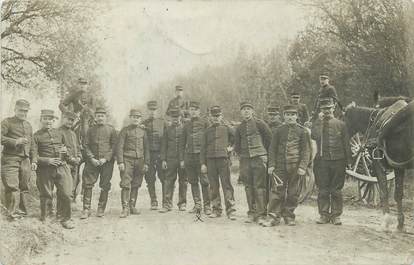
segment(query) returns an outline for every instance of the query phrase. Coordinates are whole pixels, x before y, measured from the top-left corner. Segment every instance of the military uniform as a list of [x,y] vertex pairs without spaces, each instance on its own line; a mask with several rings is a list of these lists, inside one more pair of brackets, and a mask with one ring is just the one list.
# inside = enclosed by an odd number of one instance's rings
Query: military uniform
[[[1,178],[5,188],[6,206],[8,210],[9,216],[14,216],[18,207],[24,214],[27,214],[27,197],[29,188],[28,185],[31,174],[30,162],[29,158],[31,158],[33,163],[37,163],[36,149],[33,140],[33,133],[31,124],[27,121],[18,119],[17,117],[11,117],[1,121],[1,144],[3,148],[1,160]],[[30,106],[26,100],[18,100],[15,106],[28,110]],[[27,139],[27,143],[17,145],[16,143],[19,138],[23,138]],[[20,202],[18,202],[18,196],[20,192]]]
[[[257,220],[265,216],[266,212],[266,191],[267,157],[267,150],[270,144],[271,138],[271,131],[267,124],[263,121],[254,117],[253,116],[250,120],[242,122],[237,128],[235,136],[235,151],[240,157],[240,170],[245,186],[246,197],[248,205],[248,216],[253,217]],[[247,106],[252,107],[251,103],[241,103],[241,109]],[[253,206],[253,201],[257,205],[255,210]]]
[[[322,86],[321,86],[318,92],[318,95],[314,105],[314,110],[313,119],[311,120],[316,120],[320,111],[320,100],[322,99],[329,98],[333,99],[334,104],[339,104],[342,109],[335,87],[329,84],[323,86]],[[323,74],[319,76],[322,78],[329,78],[328,74]]]
[[[161,144],[161,139],[163,135],[163,130],[166,125],[164,119],[160,118],[147,118],[143,123],[146,129],[149,147],[149,169],[145,176],[147,186],[151,201],[151,208],[155,210],[158,206],[158,204],[155,187],[156,177],[157,175],[162,185],[162,190],[164,187],[164,173],[162,169],[162,165],[160,156]],[[157,109],[158,107],[156,101],[149,101],[147,105],[148,109]]]
[[[78,173],[79,167],[79,162],[82,158],[80,144],[79,140],[76,135],[72,128],[68,128],[68,127],[64,125],[59,128],[65,138],[65,142],[68,149],[68,160],[69,158],[68,164],[71,173],[73,186],[72,191],[72,200],[75,201],[78,192],[77,190],[80,180],[79,171]],[[72,112],[69,112],[63,115],[69,115],[71,118],[76,119],[76,114]]]
[[[117,137],[114,127],[108,124],[97,124],[89,128],[85,141],[85,147],[86,161],[82,176],[84,192],[83,197],[83,205],[84,213],[90,214],[92,195],[92,190],[99,177],[99,185],[101,189],[98,206],[98,212],[100,215],[104,212],[108,198],[108,194],[111,187],[111,182],[114,164],[114,154]],[[106,159],[106,163],[102,165],[96,166],[92,163],[91,159]],[[97,108],[96,113],[102,112],[107,113],[102,109]]]
[[[183,125],[179,122],[175,123],[173,122],[172,124],[167,126],[164,130],[161,145],[161,160],[167,164],[164,185],[164,200],[165,204],[163,206],[162,212],[172,209],[172,205],[175,183],[178,173],[179,189],[179,195],[178,206],[180,210],[184,210],[186,205],[187,181],[184,169],[180,167],[179,152],[181,135],[183,130]],[[179,118],[179,114],[179,110],[174,108],[170,110],[171,117]]]
[[[345,123],[333,117],[325,117],[320,123],[317,123],[313,126],[311,136],[317,143],[318,149],[316,155],[319,161],[318,178],[319,193],[318,196],[318,207],[320,215],[324,222],[335,219],[341,215],[343,210],[342,189],[344,185],[346,165],[350,163],[352,158],[349,141],[349,135]],[[329,98],[326,100],[321,100],[321,107],[334,107],[333,100]]]
[[[41,221],[45,219],[52,201],[53,189],[55,185],[57,189],[57,199],[61,209],[62,225],[71,219],[71,205],[72,183],[72,179],[69,168],[67,164],[68,159],[67,152],[64,150],[66,146],[65,138],[61,130],[53,128],[49,129],[43,128],[34,133],[34,141],[37,149],[38,155],[37,179],[36,182],[40,196]],[[54,116],[53,111],[49,110],[42,110],[41,116]],[[60,159],[59,165],[54,165],[50,164],[51,158],[56,158]]]
[[[177,96],[170,100],[166,111],[166,113],[168,116],[172,108],[173,109],[179,109],[180,115],[180,116],[184,117],[185,102],[184,100],[181,96]],[[183,88],[180,86],[176,86],[175,89],[177,91],[183,91]]]
[[[122,207],[124,212],[129,209],[131,214],[140,213],[136,209],[136,203],[139,189],[142,183],[144,174],[144,165],[149,165],[149,158],[150,158],[148,141],[146,133],[144,129],[137,125],[132,124],[122,129],[119,135],[119,140],[117,146],[117,163],[119,164],[124,163],[124,169],[121,173],[121,179],[120,186],[122,190],[121,195],[121,199]],[[141,116],[140,112],[132,109],[130,115],[136,115]]]
[[271,130],[272,132],[281,125],[283,124],[282,120],[276,121],[271,119],[271,116],[279,115],[280,117],[280,108],[277,106],[269,106],[267,109],[267,111],[269,118],[266,122]]
[[[187,179],[191,185],[192,194],[194,202],[194,209],[201,209],[201,200],[199,182],[201,185],[204,210],[208,212],[210,211],[210,203],[209,184],[207,176],[205,174],[201,174],[200,169],[201,168],[200,159],[201,143],[204,131],[208,125],[207,121],[199,117],[195,118],[191,118],[191,120],[184,124],[182,136],[180,142],[180,150],[179,155],[180,161],[184,161]],[[191,102],[189,107],[199,108],[199,102]]]
[[[299,168],[305,172],[310,161],[310,154],[309,135],[307,130],[299,124],[284,124],[274,132],[269,150],[269,168],[275,168],[274,172],[283,182],[283,186],[277,186],[272,177],[271,179],[270,196],[268,208],[268,214],[278,222],[282,216],[286,222],[294,221],[295,217],[294,211],[298,204],[298,200],[300,193],[300,177],[297,172]],[[286,106],[284,111],[289,111],[297,113],[295,106]]]
[[[231,128],[223,124],[216,124],[212,123],[205,131],[201,142],[200,163],[207,166],[207,174],[210,185],[211,197],[213,212],[216,216],[220,216],[222,212],[220,189],[220,181],[224,196],[225,208],[227,215],[232,214],[235,210],[234,190],[230,178],[230,159],[227,147],[233,145],[234,139],[234,133]],[[212,115],[221,115],[221,110],[218,106],[212,108],[211,111]]]

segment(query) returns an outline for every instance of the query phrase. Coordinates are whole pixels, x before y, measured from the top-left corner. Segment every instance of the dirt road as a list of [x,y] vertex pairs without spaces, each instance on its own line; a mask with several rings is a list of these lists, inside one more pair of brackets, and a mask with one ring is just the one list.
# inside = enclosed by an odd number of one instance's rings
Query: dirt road
[[[110,197],[110,203],[105,218],[92,217],[86,221],[78,219],[79,212],[74,212],[77,229],[63,231],[64,241],[50,244],[45,251],[30,260],[31,264],[77,265],[150,264],[158,265],[193,264],[201,265],[244,264],[333,264],[337,265],[346,264],[414,264],[414,235],[396,233],[384,233],[381,229],[381,216],[378,210],[350,206],[346,207],[343,217],[344,226],[317,225],[313,222],[318,213],[313,201],[297,209],[297,227],[282,226],[271,228],[263,228],[254,224],[244,224],[246,210],[243,186],[235,185],[235,194],[238,205],[238,220],[232,222],[225,217],[217,219],[202,218],[204,222],[195,221],[195,216],[186,212],[180,212],[176,209],[170,213],[164,214],[149,210],[148,195],[145,186],[139,194],[139,205],[143,214],[125,219],[119,219],[120,209],[119,188],[114,187]],[[187,197],[189,202],[188,209],[192,206],[190,188]],[[410,224],[409,230],[413,231],[413,220],[407,220]],[[96,207],[97,196],[95,192],[94,202]]]

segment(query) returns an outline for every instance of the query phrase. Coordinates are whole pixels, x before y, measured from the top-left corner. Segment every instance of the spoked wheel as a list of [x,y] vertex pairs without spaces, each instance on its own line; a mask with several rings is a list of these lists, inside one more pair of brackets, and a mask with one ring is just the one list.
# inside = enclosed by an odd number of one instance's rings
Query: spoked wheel
[[[351,138],[350,142],[352,154],[353,162],[352,168],[345,170],[347,174],[357,179],[358,189],[358,199],[366,204],[378,205],[380,201],[379,191],[380,192],[377,178],[372,165],[373,159],[369,151],[365,146],[365,139],[362,138],[360,134],[356,134]],[[388,189],[390,189],[392,185],[392,181],[395,177],[393,171],[385,171],[387,176],[388,185]]]

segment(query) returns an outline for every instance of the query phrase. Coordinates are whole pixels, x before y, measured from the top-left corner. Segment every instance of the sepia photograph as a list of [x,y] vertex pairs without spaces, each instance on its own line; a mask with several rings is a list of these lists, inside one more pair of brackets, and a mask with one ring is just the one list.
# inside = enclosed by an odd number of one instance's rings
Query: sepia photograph
[[0,120],[1,124],[0,169],[0,265],[375,265],[414,265],[414,0],[21,0],[1,0]]

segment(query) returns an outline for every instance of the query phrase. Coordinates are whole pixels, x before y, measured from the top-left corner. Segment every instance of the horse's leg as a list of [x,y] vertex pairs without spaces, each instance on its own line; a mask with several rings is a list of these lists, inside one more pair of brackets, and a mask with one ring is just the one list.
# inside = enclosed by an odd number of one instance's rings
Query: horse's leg
[[404,231],[404,217],[402,205],[403,195],[403,190],[404,176],[405,170],[403,169],[396,169],[394,170],[395,174],[395,192],[394,197],[397,204],[398,218],[398,225],[397,227],[398,231]]
[[381,164],[379,160],[374,160],[372,166],[378,181],[380,200],[380,202],[383,214],[383,223],[382,225],[385,230],[385,231],[389,231],[391,226],[393,222],[392,218],[390,214],[389,199],[389,194],[387,184],[387,178],[386,173]]

